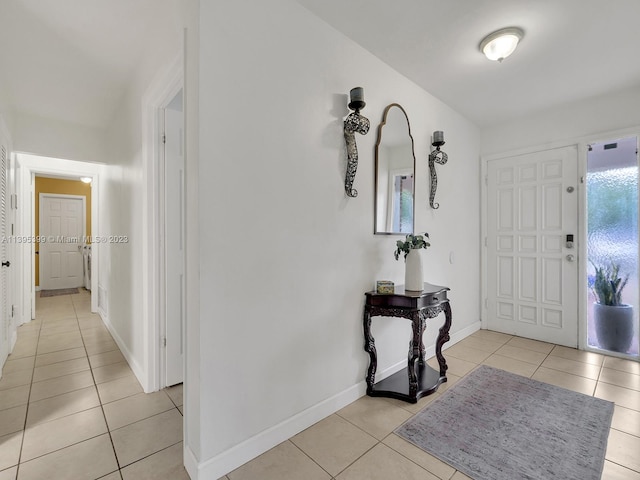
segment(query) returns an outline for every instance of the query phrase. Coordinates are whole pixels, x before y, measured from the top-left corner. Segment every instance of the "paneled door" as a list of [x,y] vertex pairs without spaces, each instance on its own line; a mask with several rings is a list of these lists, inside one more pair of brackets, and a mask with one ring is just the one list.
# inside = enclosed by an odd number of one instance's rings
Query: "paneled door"
[[534,339],[574,347],[578,344],[578,197],[577,148],[573,146],[489,161],[487,171],[487,312],[488,329]]
[[42,290],[71,288],[83,286],[83,266],[82,247],[84,243],[85,227],[85,197],[81,196],[46,194],[40,194],[40,228],[39,232],[42,239],[40,243],[40,286]]

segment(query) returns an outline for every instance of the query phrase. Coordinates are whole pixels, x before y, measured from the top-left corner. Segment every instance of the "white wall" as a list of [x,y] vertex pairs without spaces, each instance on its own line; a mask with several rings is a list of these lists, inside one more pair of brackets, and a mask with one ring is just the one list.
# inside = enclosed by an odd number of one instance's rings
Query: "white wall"
[[99,162],[108,162],[108,150],[105,141],[105,130],[97,128],[78,124],[73,124],[55,119],[46,119],[22,113],[15,113],[13,117],[14,147],[16,151],[56,158],[82,161]]
[[201,363],[200,350],[200,293],[199,289],[200,275],[199,234],[199,112],[199,4],[199,0],[189,0],[186,14],[185,57],[185,157],[186,245],[185,254],[186,272],[185,283],[186,299],[185,356],[184,407],[185,411],[184,428],[184,456],[185,464],[192,478],[197,478],[197,469],[201,458],[201,427],[200,423],[201,413],[200,375],[202,370],[209,371],[209,366]]
[[[316,411],[325,415],[362,394],[368,358],[363,349],[362,316],[365,291],[371,290],[377,278],[403,283],[405,265],[392,259],[397,236],[373,236],[373,154],[377,126],[386,105],[398,101],[408,113],[416,148],[416,231],[430,233],[433,247],[424,253],[425,278],[432,283],[451,286],[454,334],[479,327],[479,131],[474,125],[292,1],[226,0],[200,4],[200,149],[199,154],[200,384],[187,383],[187,392],[200,388],[201,478],[211,478],[280,441],[292,429],[305,427]],[[354,187],[360,192],[357,198],[344,197],[346,159],[342,123],[347,114],[348,92],[354,86],[364,86],[367,105],[362,112],[373,125],[367,137],[357,135],[360,163]],[[406,360],[410,324],[399,319],[374,320],[381,372]],[[431,132],[444,130],[449,163],[439,167],[438,211],[428,208],[428,156]],[[432,344],[443,319],[430,322],[424,343]],[[449,264],[450,251],[456,260]]]
[[144,384],[144,369],[142,307],[142,266],[141,262],[143,248],[141,240],[142,205],[141,106],[142,87],[137,84],[131,87],[125,99],[121,104],[114,122],[108,133],[110,140],[110,163],[105,176],[104,200],[108,207],[104,217],[106,235],[126,235],[130,241],[126,244],[114,245],[106,244],[103,249],[102,268],[103,274],[99,279],[99,286],[103,316],[109,325],[113,335],[139,380]]
[[594,135],[640,125],[640,87],[636,87],[582,101],[558,106],[521,119],[516,119],[504,124],[482,129],[482,154],[493,154],[512,151],[517,149],[533,147],[541,147],[554,142]]

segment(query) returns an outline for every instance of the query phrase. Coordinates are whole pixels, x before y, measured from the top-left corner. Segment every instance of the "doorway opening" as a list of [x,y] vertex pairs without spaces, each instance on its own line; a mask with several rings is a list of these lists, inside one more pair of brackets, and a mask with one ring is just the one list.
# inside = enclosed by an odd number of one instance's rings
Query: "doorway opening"
[[[90,185],[91,197],[95,199],[99,198],[99,176],[103,168],[101,164],[40,156],[23,153],[16,153],[16,176],[17,204],[22,206],[18,211],[15,234],[23,238],[37,240],[35,218],[36,202],[36,177],[41,177],[77,181],[84,177],[91,180]],[[17,325],[28,322],[35,317],[36,281],[36,251],[40,251],[34,242],[19,243],[16,255],[16,263],[19,267],[18,294],[20,305],[19,312],[21,316]],[[95,247],[92,256],[92,273],[90,281],[91,299],[91,312],[99,312],[99,302],[102,309],[106,308],[104,300],[100,303],[98,297],[99,259],[100,249]],[[95,236],[99,233],[98,201],[93,201],[88,209],[90,214],[88,218],[91,234]],[[83,277],[82,264],[83,256],[81,252],[76,260],[80,259],[80,271]],[[73,246],[77,251],[78,245]]]
[[[183,58],[178,56],[164,74],[158,77],[147,91],[144,98],[143,131],[143,176],[144,180],[142,241],[146,248],[143,258],[143,321],[144,327],[146,376],[143,387],[146,392],[156,391],[170,385],[182,382],[184,378],[184,364],[183,359],[186,348],[184,332],[186,304],[184,300],[184,255],[182,251],[185,243],[184,226],[184,161],[186,154],[184,150],[185,124]],[[166,150],[177,153],[167,165]],[[167,289],[172,295],[172,299],[167,300]],[[173,373],[167,371],[169,364]]]
[[161,223],[164,242],[161,257],[161,314],[164,330],[163,350],[164,364],[164,386],[172,386],[183,382],[184,356],[184,341],[183,334],[185,322],[185,287],[184,248],[185,244],[184,185],[184,122],[183,91],[181,88],[162,110],[160,122],[163,130],[161,156],[161,181],[163,188],[160,194]]
[[639,282],[638,273],[638,138],[634,136],[592,144],[588,146],[586,183],[587,197],[587,283],[588,287],[587,302],[587,344],[589,348],[630,356],[637,356],[639,348],[638,307]]

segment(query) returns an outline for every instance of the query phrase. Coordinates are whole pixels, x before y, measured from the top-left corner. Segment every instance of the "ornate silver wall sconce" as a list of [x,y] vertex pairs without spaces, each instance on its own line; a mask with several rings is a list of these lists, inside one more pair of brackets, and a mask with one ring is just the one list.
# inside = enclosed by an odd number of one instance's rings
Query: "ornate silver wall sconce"
[[364,101],[364,92],[362,87],[357,87],[350,90],[350,102],[348,106],[353,112],[348,115],[344,122],[344,133],[347,151],[347,166],[345,182],[345,190],[347,195],[351,197],[357,197],[358,193],[357,190],[353,188],[353,184],[358,166],[358,155],[355,137],[355,132],[365,135],[369,131],[370,123],[368,119],[360,115],[360,110],[366,105]]
[[430,186],[430,196],[429,200],[431,208],[438,209],[440,204],[434,202],[437,186],[437,177],[435,167],[435,163],[443,165],[447,163],[448,157],[445,152],[441,151],[440,147],[445,144],[443,131],[435,131],[433,134],[433,139],[432,146],[437,147],[429,155],[429,166],[431,183]]

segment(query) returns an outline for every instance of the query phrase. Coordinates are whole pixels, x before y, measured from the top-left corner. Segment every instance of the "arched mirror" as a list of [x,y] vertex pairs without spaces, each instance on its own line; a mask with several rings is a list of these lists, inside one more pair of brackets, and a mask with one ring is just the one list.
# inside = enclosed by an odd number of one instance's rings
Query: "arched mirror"
[[409,121],[405,110],[398,104],[393,103],[385,108],[383,118],[378,130],[378,134],[375,152],[375,224],[374,233],[379,234],[401,234],[414,233],[414,190],[415,158],[413,140],[411,135]]

